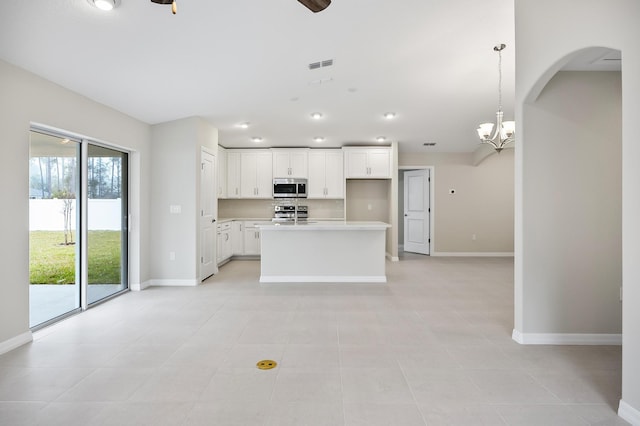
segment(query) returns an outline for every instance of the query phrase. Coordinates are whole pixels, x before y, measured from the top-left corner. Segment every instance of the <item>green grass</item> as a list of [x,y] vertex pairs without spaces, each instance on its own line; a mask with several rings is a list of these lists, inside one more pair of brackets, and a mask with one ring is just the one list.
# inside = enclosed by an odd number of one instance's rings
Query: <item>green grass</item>
[[[62,231],[31,231],[30,236],[30,284],[75,284],[75,257],[76,245],[64,245],[64,235]],[[88,278],[89,284],[119,284],[121,280],[120,272],[121,266],[120,252],[121,248],[121,233],[117,231],[88,231]],[[76,236],[74,232],[74,240]]]

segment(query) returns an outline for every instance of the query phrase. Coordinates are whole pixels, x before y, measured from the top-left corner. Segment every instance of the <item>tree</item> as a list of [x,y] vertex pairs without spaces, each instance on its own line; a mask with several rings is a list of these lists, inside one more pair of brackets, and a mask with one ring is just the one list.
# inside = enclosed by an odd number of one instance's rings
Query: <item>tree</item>
[[71,227],[71,223],[73,206],[73,201],[76,199],[75,194],[66,189],[57,191],[53,194],[53,198],[60,199],[63,201],[63,208],[62,212],[64,219],[64,244],[67,245],[73,244],[73,236]]

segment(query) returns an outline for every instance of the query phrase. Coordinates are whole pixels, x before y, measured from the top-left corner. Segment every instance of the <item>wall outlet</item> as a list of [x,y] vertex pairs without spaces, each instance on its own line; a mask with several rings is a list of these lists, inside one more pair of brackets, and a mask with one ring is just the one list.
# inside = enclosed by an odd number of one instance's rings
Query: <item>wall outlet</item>
[[471,241],[476,241],[476,234],[472,234],[471,239],[473,240]]
[[370,212],[372,209],[372,204],[368,204],[367,207],[367,208]]
[[170,205],[170,213],[173,214],[180,214],[181,212],[181,205]]
[[169,253],[169,260],[171,261],[175,261],[176,255],[175,257],[175,253],[176,252],[172,251],[170,252]]

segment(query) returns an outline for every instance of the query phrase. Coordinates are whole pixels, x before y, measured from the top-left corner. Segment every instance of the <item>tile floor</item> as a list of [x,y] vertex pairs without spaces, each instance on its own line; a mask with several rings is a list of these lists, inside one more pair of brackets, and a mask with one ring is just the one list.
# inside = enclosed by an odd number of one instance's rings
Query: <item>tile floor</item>
[[[624,425],[615,413],[621,392],[621,351],[619,347],[520,346],[511,340],[513,309],[513,259],[433,258],[415,255],[387,265],[389,284],[258,284],[259,262],[236,260],[222,267],[219,274],[197,288],[154,288],[124,295],[37,333],[35,341],[0,357],[0,424],[8,426],[33,425],[310,425],[407,425]],[[261,359],[275,359],[280,366],[267,372],[254,367]]]

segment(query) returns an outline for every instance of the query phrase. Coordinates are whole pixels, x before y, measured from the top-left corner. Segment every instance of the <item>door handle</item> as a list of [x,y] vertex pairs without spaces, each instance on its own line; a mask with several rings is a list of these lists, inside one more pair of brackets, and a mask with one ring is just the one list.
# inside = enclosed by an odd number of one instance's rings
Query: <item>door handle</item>
[[212,219],[211,223],[215,223],[216,221],[216,219]]

